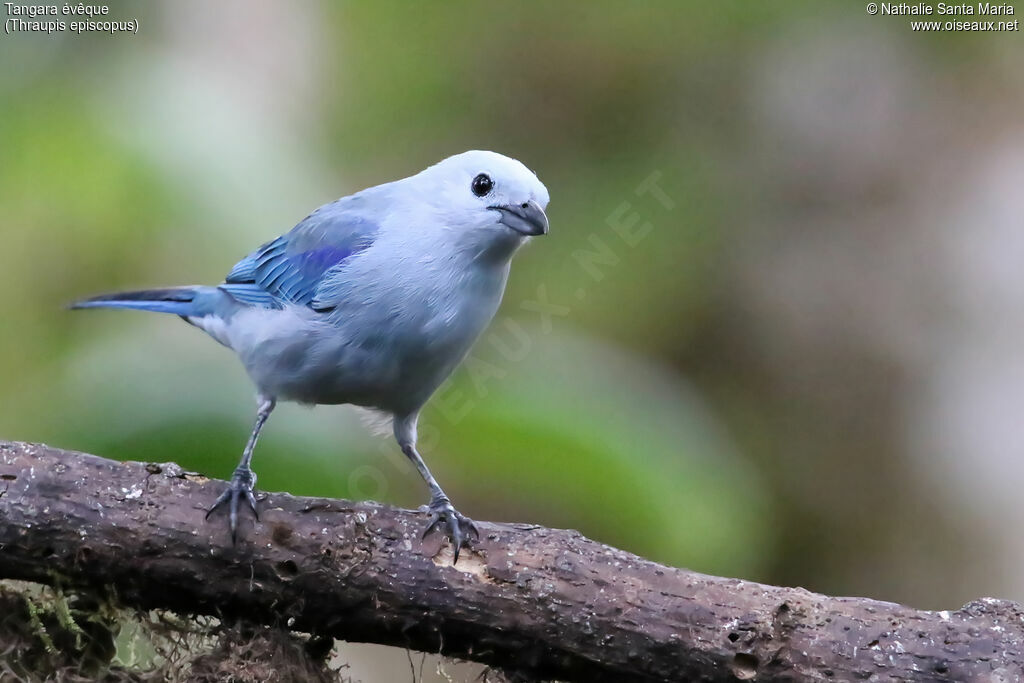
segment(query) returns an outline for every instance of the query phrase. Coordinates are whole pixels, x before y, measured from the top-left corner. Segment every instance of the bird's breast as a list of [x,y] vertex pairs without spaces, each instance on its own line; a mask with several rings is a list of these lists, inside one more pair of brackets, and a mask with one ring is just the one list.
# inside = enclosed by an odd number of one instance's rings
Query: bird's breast
[[249,322],[244,345],[235,346],[257,384],[266,393],[307,403],[320,404],[352,403],[402,414],[419,408],[455,368],[495,314],[501,299],[508,269],[496,272],[475,273],[470,270],[457,277],[399,281],[350,291],[333,311],[313,320],[286,312],[266,312],[267,322]]
[[382,380],[387,374],[387,380],[381,383],[382,393],[421,403],[445,380],[493,318],[500,303],[507,273],[503,272],[479,274],[470,273],[456,281],[428,284],[417,291],[407,292],[399,299],[386,303],[381,300],[368,317],[373,321],[363,331],[368,348],[381,348],[393,372],[381,374]]

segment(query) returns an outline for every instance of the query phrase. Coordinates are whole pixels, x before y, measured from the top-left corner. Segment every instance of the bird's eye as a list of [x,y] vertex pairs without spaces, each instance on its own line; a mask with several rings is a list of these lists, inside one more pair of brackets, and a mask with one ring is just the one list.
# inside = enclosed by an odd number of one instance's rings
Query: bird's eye
[[471,189],[474,195],[478,197],[482,197],[488,194],[493,189],[494,183],[492,179],[487,174],[481,173],[474,178],[471,184]]

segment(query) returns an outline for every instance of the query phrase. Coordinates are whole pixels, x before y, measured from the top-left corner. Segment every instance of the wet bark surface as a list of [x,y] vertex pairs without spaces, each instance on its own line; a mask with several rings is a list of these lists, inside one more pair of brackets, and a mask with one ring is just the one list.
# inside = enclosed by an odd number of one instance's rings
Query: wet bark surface
[[951,612],[931,612],[862,598],[839,598],[665,567],[583,537],[576,532],[524,525],[477,522],[482,537],[453,564],[451,548],[438,537],[419,538],[427,520],[425,514],[376,504],[269,494],[260,502],[260,521],[241,513],[238,545],[233,546],[220,510],[206,523],[202,517],[226,485],[168,464],[124,463],[35,444],[0,442],[0,577],[115,593],[121,604],[265,623],[350,641],[382,643],[482,662],[534,679],[578,681],[892,680],[907,681],[1024,681],[1024,611],[1015,603],[983,598]]

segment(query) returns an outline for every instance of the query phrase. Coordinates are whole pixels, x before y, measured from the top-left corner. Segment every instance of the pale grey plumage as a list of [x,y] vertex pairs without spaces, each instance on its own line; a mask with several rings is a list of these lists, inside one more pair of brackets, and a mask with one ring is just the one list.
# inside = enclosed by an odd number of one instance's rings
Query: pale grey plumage
[[492,152],[472,151],[451,157],[409,178],[374,187],[320,207],[285,235],[266,244],[235,265],[222,285],[114,294],[79,302],[75,307],[121,307],[178,314],[236,352],[260,393],[260,415],[230,488],[218,503],[230,500],[233,534],[238,500],[245,495],[256,510],[251,491],[256,479],[248,465],[258,432],[278,399],[314,404],[356,404],[392,414],[395,437],[431,487],[434,523],[445,523],[458,551],[473,524],[456,512],[415,451],[416,422],[420,409],[465,355],[496,312],[503,293],[512,256],[526,239],[547,232],[547,190],[534,174],[519,162]]

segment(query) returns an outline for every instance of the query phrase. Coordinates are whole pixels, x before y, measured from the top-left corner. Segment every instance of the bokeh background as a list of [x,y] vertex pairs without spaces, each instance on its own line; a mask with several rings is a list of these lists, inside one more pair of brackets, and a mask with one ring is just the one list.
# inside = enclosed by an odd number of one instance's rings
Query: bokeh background
[[[0,35],[0,438],[40,441],[120,459],[170,461],[221,478],[231,473],[252,423],[254,392],[231,354],[173,317],[124,312],[67,312],[66,302],[115,289],[218,282],[236,260],[329,200],[418,170],[466,148],[493,149],[525,161],[549,187],[551,233],[519,253],[499,318],[428,410],[422,429],[426,460],[461,510],[474,518],[561,526],[663,562],[712,573],[947,609],[985,595],[1024,600],[1024,187],[1024,44],[1019,33],[917,33],[907,17],[869,16],[863,4],[806,2],[352,3],[198,2],[110,4],[112,18],[140,20],[138,35]],[[376,437],[350,408],[282,406],[270,420],[254,459],[262,489],[374,499],[414,508],[427,500],[422,482],[388,438]],[[354,678],[389,680],[382,667],[409,674],[402,651],[355,647],[347,652]]]

